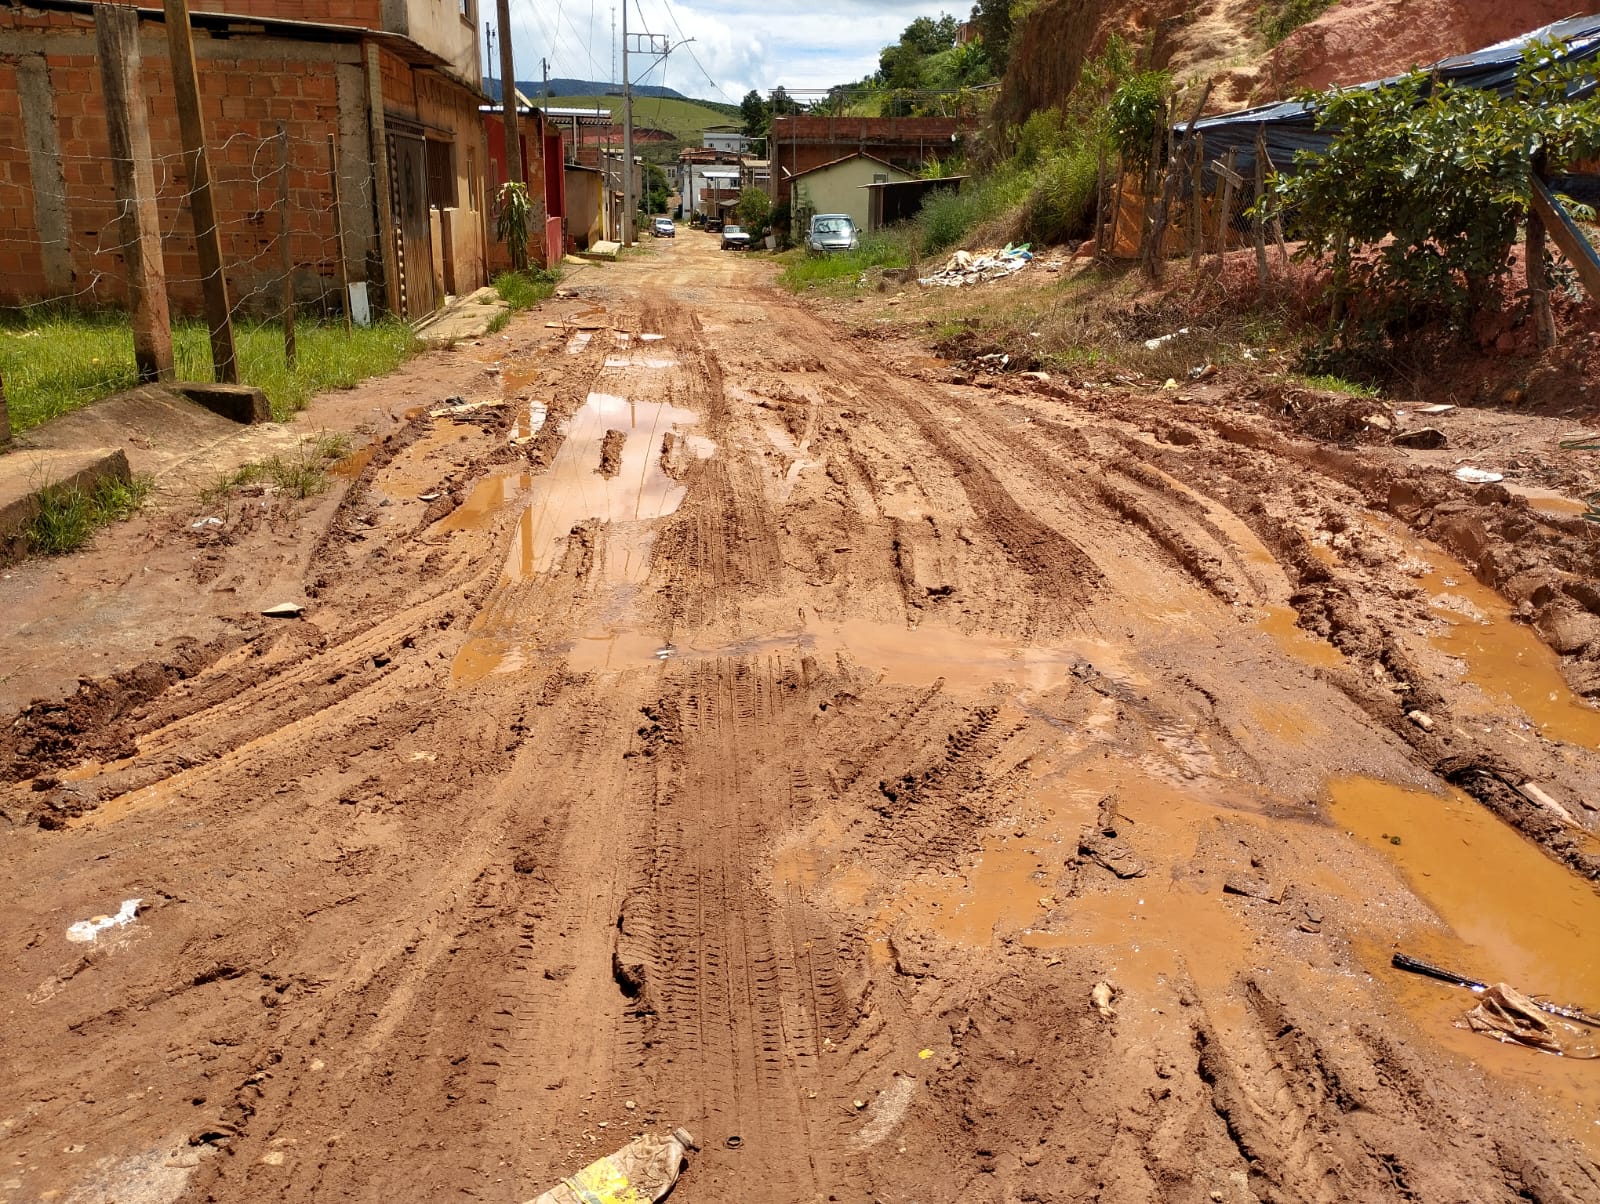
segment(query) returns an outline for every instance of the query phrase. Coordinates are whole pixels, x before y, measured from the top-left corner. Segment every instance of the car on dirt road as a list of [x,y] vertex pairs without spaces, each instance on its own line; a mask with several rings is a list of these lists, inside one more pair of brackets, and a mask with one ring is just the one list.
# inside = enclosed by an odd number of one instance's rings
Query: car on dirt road
[[721,249],[726,250],[730,249],[743,250],[749,249],[751,245],[751,234],[739,226],[730,224],[723,227],[721,241]]
[[805,242],[808,251],[818,254],[840,251],[856,250],[859,245],[859,238],[852,218],[846,214],[818,214],[811,217]]
[[659,216],[653,219],[651,229],[653,235],[657,237],[675,238],[675,226],[671,218]]

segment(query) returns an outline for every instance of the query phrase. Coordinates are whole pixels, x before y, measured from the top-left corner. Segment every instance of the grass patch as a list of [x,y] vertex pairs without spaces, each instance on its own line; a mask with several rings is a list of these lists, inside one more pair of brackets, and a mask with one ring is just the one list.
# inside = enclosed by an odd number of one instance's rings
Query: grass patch
[[1339,393],[1362,398],[1376,398],[1380,396],[1379,390],[1371,386],[1352,381],[1333,374],[1301,375],[1298,382],[1306,387],[1328,392]]
[[908,266],[913,262],[912,245],[907,237],[890,232],[863,236],[857,250],[823,255],[810,254],[803,250],[787,252],[776,258],[787,263],[778,279],[780,284],[794,292],[822,286],[836,286],[848,283],[853,284],[862,272],[874,267],[897,268]]
[[263,461],[246,463],[234,471],[220,475],[215,481],[200,490],[200,501],[209,506],[222,501],[239,489],[258,484],[270,485],[280,494],[301,499],[318,495],[327,488],[329,465],[351,454],[351,443],[346,435],[322,433],[303,441],[294,452],[275,455]]
[[[0,377],[4,378],[13,429],[18,433],[138,383],[134,359],[132,333],[125,314],[114,312],[74,314],[42,310],[0,318]],[[285,364],[281,323],[236,322],[233,329],[242,382],[263,388],[279,421],[302,409],[313,394],[328,388],[346,387],[393,370],[412,352],[415,343],[407,325],[390,319],[346,333],[342,324],[327,324],[307,319],[297,324],[298,365],[291,372]],[[173,324],[175,366],[180,379],[207,381],[213,379],[208,332],[203,321],[185,320]]]
[[1256,22],[1262,37],[1268,47],[1275,47],[1297,29],[1319,16],[1333,4],[1336,0],[1265,0],[1258,11]]
[[495,277],[492,284],[501,299],[515,311],[531,308],[551,296],[559,280],[558,272],[542,269],[529,269],[521,272],[503,272]]
[[152,488],[152,479],[144,474],[125,480],[105,477],[87,489],[72,485],[49,485],[38,496],[39,510],[25,532],[30,553],[44,555],[62,555],[83,547],[98,527],[117,521],[125,521],[140,507]]

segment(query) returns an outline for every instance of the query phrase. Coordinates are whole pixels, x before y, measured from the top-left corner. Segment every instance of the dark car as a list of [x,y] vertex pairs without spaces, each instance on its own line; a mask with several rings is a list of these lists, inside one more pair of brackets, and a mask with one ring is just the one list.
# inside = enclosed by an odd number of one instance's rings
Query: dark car
[[724,225],[722,232],[721,245],[722,250],[732,249],[747,250],[751,245],[751,234],[737,225]]
[[658,237],[675,238],[675,227],[673,222],[669,217],[659,216],[653,219],[651,230],[654,236]]
[[703,220],[703,227],[707,232],[718,233],[723,229],[723,223],[720,218],[708,215]]

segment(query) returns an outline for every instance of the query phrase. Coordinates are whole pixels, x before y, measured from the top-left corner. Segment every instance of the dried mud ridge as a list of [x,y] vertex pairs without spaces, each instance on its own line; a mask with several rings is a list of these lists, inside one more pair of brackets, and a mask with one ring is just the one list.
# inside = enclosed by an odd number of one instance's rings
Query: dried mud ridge
[[[1320,803],[1329,780],[1454,781],[1541,845],[1557,875],[1596,877],[1587,793],[1600,770],[1596,744],[1542,734],[1420,633],[1444,629],[1423,534],[1452,550],[1562,652],[1569,681],[1594,692],[1586,578],[1597,576],[1594,534],[1501,497],[1396,477],[1393,460],[1293,439],[1269,416],[1054,386],[969,389],[896,364],[900,349],[847,336],[763,284],[759,264],[726,261],[688,239],[648,265],[620,265],[581,287],[617,333],[552,330],[505,384],[506,405],[457,428],[421,415],[364,466],[313,552],[305,621],[240,621],[240,636],[31,706],[4,733],[6,847],[19,909],[5,936],[9,1137],[28,1151],[0,1198],[114,1196],[143,1174],[169,1200],[444,1197],[523,1201],[635,1132],[686,1124],[705,1144],[677,1189],[684,1200],[1600,1200],[1600,1168],[1567,1121],[1594,1098],[1542,1094],[1411,1005],[1379,970],[1400,931],[1466,956],[1373,845],[1351,840]],[[64,942],[65,927],[141,898],[136,921],[86,946]],[[531,439],[510,441],[530,403],[548,415]],[[561,454],[576,431],[593,431],[570,470]],[[1570,820],[1521,791],[1534,781]]]

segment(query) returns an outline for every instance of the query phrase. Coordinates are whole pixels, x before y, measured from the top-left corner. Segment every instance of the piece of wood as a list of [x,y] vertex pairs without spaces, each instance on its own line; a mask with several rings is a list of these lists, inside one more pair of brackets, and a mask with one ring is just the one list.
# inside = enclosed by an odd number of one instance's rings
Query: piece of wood
[[1265,286],[1268,278],[1268,266],[1265,235],[1264,209],[1266,190],[1265,158],[1266,154],[1264,128],[1258,127],[1255,144],[1254,165],[1254,200],[1252,220],[1252,234],[1256,258],[1258,285]]
[[1119,153],[1117,172],[1114,187],[1109,227],[1106,238],[1108,259],[1114,259],[1116,255],[1117,241],[1119,232],[1123,190],[1125,186],[1125,166]]
[[175,100],[178,113],[189,199],[210,339],[215,379],[224,383],[239,383],[238,370],[220,235],[216,217],[188,5],[187,0],[163,0]]
[[1237,148],[1229,148],[1226,163],[1212,165],[1225,182],[1218,213],[1217,232],[1217,265],[1220,270],[1227,248],[1231,219],[1231,210],[1236,187],[1243,182],[1235,167],[1237,160]]
[[394,205],[387,130],[384,112],[379,45],[368,42],[365,64],[368,96],[369,134],[371,149],[372,176],[375,186],[374,200],[384,276],[383,282],[385,302],[390,313],[399,316],[403,314],[401,303],[401,273],[398,243],[400,236],[400,219]]
[[289,217],[289,165],[290,145],[286,127],[280,122],[278,129],[280,149],[278,237],[280,248],[280,269],[282,276],[282,315],[286,365],[292,372],[297,363],[293,261]]
[[1531,179],[1531,212],[1542,220],[1549,239],[1555,243],[1572,265],[1591,300],[1600,301],[1600,257],[1541,179],[1535,176]]
[[1199,270],[1204,250],[1203,198],[1204,194],[1204,134],[1196,134],[1192,149],[1190,186],[1191,190],[1190,219],[1189,225],[1191,270]]
[[130,5],[104,3],[94,6],[94,23],[108,131],[108,147],[118,208],[121,248],[127,272],[128,301],[138,379],[142,382],[173,380],[175,374],[170,316],[146,102],[143,92],[138,10]]
[[12,438],[12,431],[5,394],[3,375],[0,375],[0,448],[9,444]]
[[1106,151],[1103,142],[1098,149],[1096,203],[1094,233],[1094,256],[1097,262],[1106,259],[1105,236],[1106,221],[1108,172]]
[[[1279,251],[1281,266],[1288,267],[1290,257],[1284,236],[1281,215],[1275,203],[1270,223],[1273,239]],[[1277,170],[1269,149],[1263,139],[1259,146],[1269,175],[1275,175]]]
[[351,333],[353,327],[351,309],[349,271],[346,255],[340,181],[335,134],[329,133],[328,139],[329,164],[339,281],[341,290],[341,305],[347,334]]

